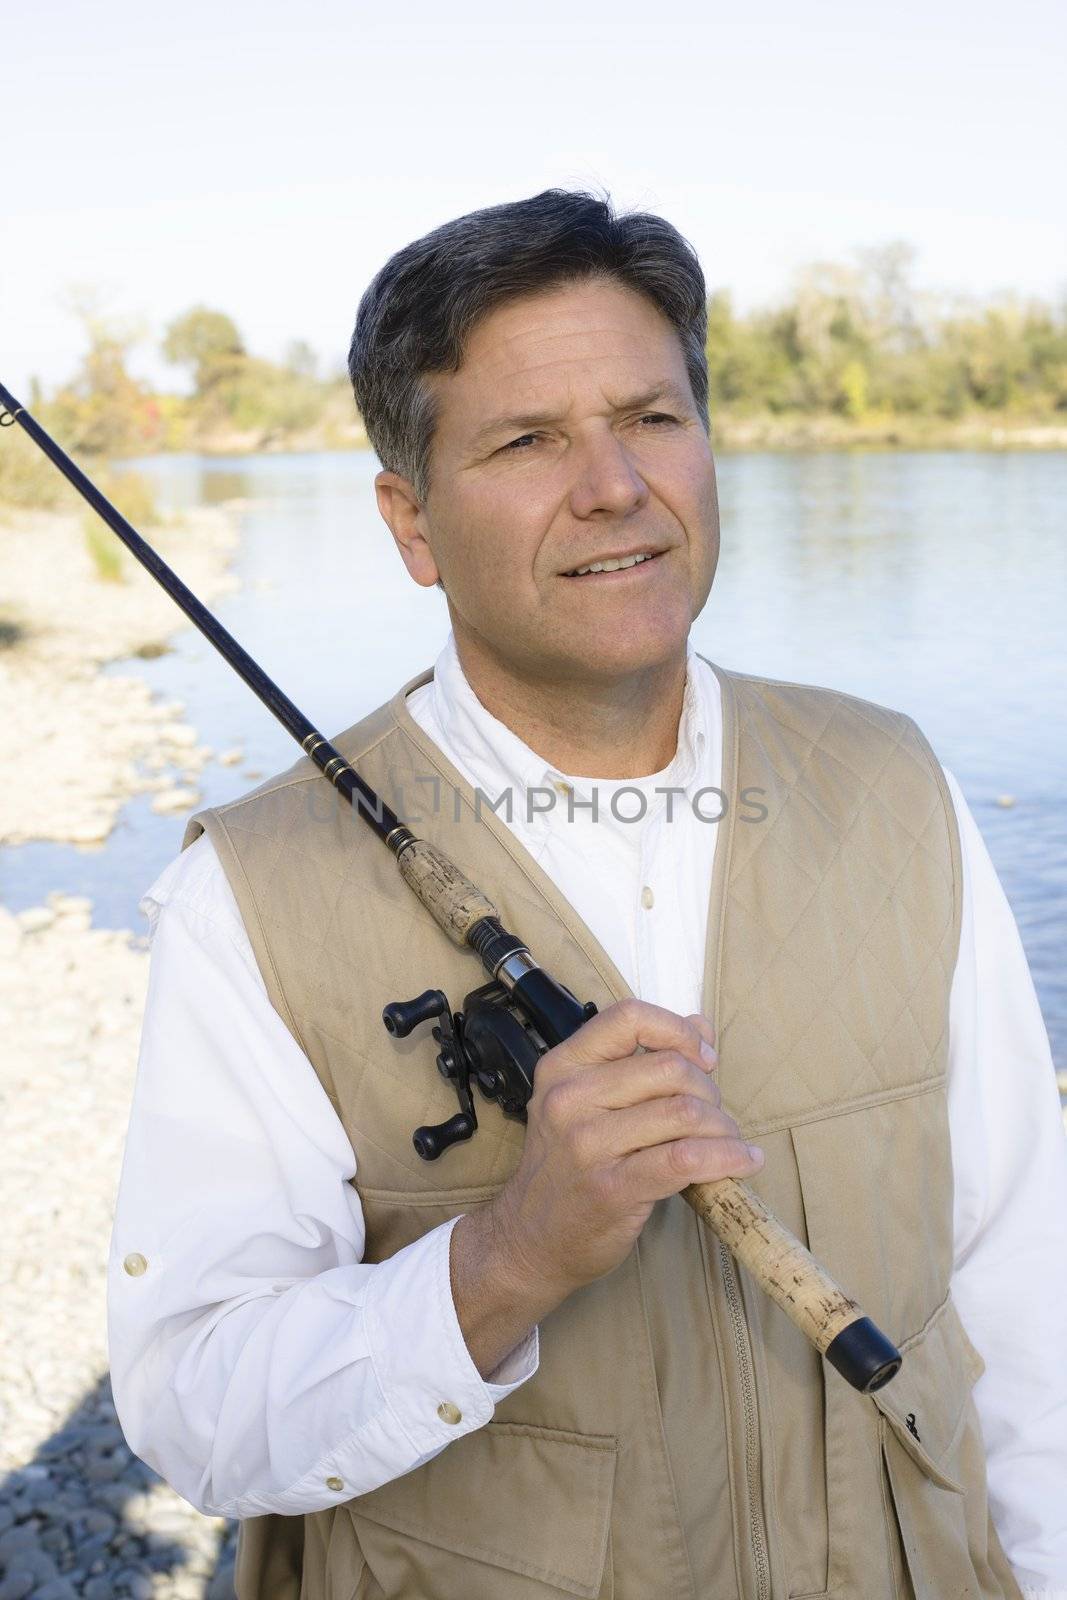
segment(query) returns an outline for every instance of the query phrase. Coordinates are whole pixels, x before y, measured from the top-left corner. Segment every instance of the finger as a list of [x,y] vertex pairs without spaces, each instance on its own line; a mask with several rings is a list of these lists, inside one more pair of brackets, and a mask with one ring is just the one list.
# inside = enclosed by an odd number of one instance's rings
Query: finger
[[698,1155],[700,1145],[708,1141],[726,1141],[747,1151],[740,1129],[732,1117],[706,1099],[696,1095],[682,1094],[620,1109],[593,1125],[601,1158],[621,1158],[636,1152],[680,1141],[692,1141]]
[[592,1018],[550,1053],[559,1066],[584,1067],[628,1058],[638,1050],[678,1050],[706,1072],[712,1064],[709,1054],[711,1047],[693,1021],[665,1008],[631,998],[613,1004]]
[[679,1051],[641,1052],[626,1060],[608,1062],[575,1074],[566,1084],[557,1085],[557,1092],[565,1087],[572,1100],[575,1113],[592,1110],[612,1110],[667,1096],[690,1094],[702,1097],[717,1106],[721,1100],[720,1090],[713,1076],[698,1067]]
[[687,1017],[685,1022],[693,1022],[693,1026],[709,1048],[701,1053],[704,1058],[704,1065],[711,1073],[718,1065],[718,1051],[715,1047],[715,1026],[709,1016],[705,1016],[701,1011],[693,1011],[692,1015]]
[[714,1182],[726,1177],[744,1178],[753,1176],[763,1166],[763,1151],[754,1156],[744,1140],[732,1138],[707,1139],[688,1137],[639,1151],[623,1158],[618,1165],[616,1179],[637,1202],[647,1203],[679,1192],[691,1183]]

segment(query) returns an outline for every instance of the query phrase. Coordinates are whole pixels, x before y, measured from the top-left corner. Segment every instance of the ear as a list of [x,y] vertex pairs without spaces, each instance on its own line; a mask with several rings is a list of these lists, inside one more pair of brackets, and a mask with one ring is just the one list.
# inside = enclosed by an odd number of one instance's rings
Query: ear
[[389,527],[408,572],[416,583],[428,587],[438,582],[439,573],[432,551],[425,535],[426,523],[425,509],[419,501],[410,482],[396,473],[382,470],[374,478],[374,487],[380,514]]

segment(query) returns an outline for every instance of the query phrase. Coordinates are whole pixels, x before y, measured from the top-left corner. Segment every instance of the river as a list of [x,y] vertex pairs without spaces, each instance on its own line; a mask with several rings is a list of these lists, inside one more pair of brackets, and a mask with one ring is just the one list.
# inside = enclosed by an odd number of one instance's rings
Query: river
[[[1063,957],[1067,914],[1067,453],[856,453],[720,455],[718,461],[723,546],[713,593],[693,632],[698,649],[729,668],[832,686],[909,712],[962,785],[1017,918],[1059,1067],[1067,1066],[1067,978]],[[225,624],[315,723],[329,734],[349,725],[433,659],[448,630],[444,598],[409,582],[374,503],[375,460],[368,452],[231,458],[163,457],[137,461],[165,509],[241,500],[240,589],[216,606]],[[91,896],[96,925],[141,927],[136,901],[179,847],[184,821],[154,814],[144,795],[129,803],[103,849],[33,843],[0,851],[0,900],[14,909],[41,902],[50,888]],[[294,759],[297,748],[195,629],[183,624],[163,657],[117,663],[108,670],[138,673],[165,697],[182,699],[201,739],[218,751],[240,745],[245,759],[231,768],[210,762],[200,783],[204,804],[223,802]]]

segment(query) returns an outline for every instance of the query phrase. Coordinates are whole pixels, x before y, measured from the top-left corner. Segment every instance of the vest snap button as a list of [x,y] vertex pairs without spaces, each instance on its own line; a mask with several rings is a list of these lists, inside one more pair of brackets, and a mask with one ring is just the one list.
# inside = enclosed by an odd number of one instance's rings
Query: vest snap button
[[341,1491],[344,1487],[343,1481],[340,1477],[334,1476],[330,1476],[325,1481],[326,1487],[334,1492]]
[[647,885],[642,888],[640,898],[641,904],[644,909],[648,910],[652,908],[654,903],[654,897],[653,890]]
[[462,1414],[459,1408],[452,1402],[443,1402],[437,1408],[437,1414],[442,1421],[451,1424],[458,1424],[462,1419]]
[[148,1265],[147,1259],[141,1253],[131,1253],[126,1256],[123,1262],[124,1272],[133,1277],[141,1276],[146,1272]]

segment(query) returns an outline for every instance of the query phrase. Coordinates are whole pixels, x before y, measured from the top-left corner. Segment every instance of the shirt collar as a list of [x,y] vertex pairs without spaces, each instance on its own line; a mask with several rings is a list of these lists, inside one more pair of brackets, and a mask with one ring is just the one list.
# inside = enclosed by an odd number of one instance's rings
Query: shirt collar
[[[588,799],[597,785],[610,789],[627,780],[599,779],[564,773],[549,764],[481,704],[463,672],[452,632],[435,664],[432,685],[432,711],[439,726],[447,731],[455,754],[484,794],[494,801],[510,786],[516,797],[533,789],[565,785],[581,799]],[[710,719],[712,712],[701,663],[690,642],[687,648],[687,673],[676,755],[664,773],[654,776],[688,792],[699,784],[711,734]]]

